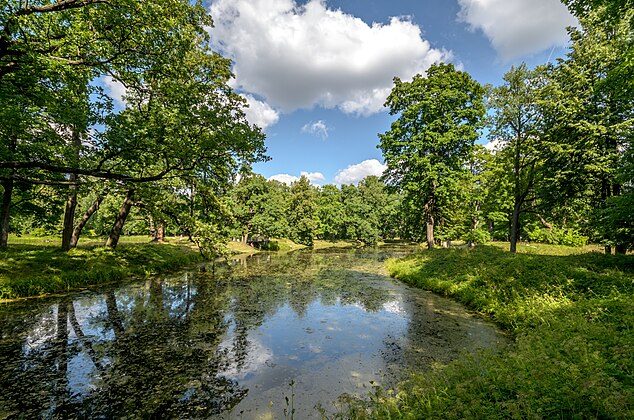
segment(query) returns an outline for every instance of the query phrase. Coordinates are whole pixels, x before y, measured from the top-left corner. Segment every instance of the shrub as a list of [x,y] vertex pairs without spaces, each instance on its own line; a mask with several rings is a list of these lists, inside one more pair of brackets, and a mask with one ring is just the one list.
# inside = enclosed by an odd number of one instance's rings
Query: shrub
[[557,228],[555,227],[551,229],[537,228],[527,231],[527,236],[529,240],[539,242],[556,245],[560,245],[576,247],[581,247],[586,245],[588,241],[588,237],[584,236],[574,229],[568,228]]
[[492,238],[490,232],[485,229],[480,228],[480,229],[471,230],[462,238],[466,241],[470,241],[476,244],[483,244],[491,242]]

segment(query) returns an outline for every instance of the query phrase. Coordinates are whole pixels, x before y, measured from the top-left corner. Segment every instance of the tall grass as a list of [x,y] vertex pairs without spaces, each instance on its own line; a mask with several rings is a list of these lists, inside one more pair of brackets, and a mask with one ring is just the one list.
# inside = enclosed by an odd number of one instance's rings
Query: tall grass
[[[513,255],[496,246],[485,246],[474,249],[443,249],[426,251],[404,259],[387,261],[388,269],[393,276],[413,285],[455,298],[476,310],[489,315],[514,336],[515,343],[500,353],[484,352],[465,356],[429,374],[419,375],[402,385],[393,396],[377,393],[372,404],[366,407],[363,416],[381,418],[634,418],[634,257],[601,255],[597,253],[574,253],[571,248],[539,245],[539,250],[520,248],[521,253]],[[359,416],[359,406],[352,410]]]
[[27,238],[26,240],[11,241],[9,248],[0,252],[0,300],[11,299],[63,292],[83,287],[115,281],[133,276],[153,274],[175,269],[200,260],[199,253],[187,246],[183,245],[124,242],[115,250],[103,247],[86,244],[69,252],[64,252],[59,249],[58,244],[52,245],[44,239]]

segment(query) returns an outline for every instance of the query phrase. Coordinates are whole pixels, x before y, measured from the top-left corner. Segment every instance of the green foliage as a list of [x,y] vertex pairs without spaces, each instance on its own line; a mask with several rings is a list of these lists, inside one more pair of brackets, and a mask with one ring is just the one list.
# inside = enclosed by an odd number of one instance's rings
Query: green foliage
[[483,228],[479,228],[470,231],[463,235],[462,239],[466,241],[471,242],[474,244],[485,244],[491,242],[492,237],[489,231]]
[[201,254],[207,259],[213,259],[219,257],[225,257],[230,254],[226,244],[229,238],[225,231],[223,231],[216,223],[205,223],[200,221],[196,221],[192,237],[198,247]]
[[533,230],[527,230],[526,233],[528,239],[532,241],[540,242],[548,244],[569,246],[574,247],[582,247],[587,245],[589,237],[583,235],[576,230],[571,228],[558,228],[554,227],[550,229],[537,226],[535,226]]
[[280,243],[277,241],[269,241],[263,245],[261,249],[263,250],[270,251],[280,251],[281,249]]
[[291,186],[290,192],[291,196],[290,199],[288,216],[290,228],[290,238],[294,241],[302,245],[311,246],[318,235],[320,222],[318,216],[317,189],[313,187],[305,176],[303,176]]
[[[380,145],[387,167],[384,176],[390,186],[402,193],[404,202],[403,210],[410,214],[407,218],[410,229],[415,231],[423,221],[433,229],[435,221],[442,219],[458,202],[456,198],[461,178],[468,174],[465,168],[470,160],[474,142],[478,137],[485,111],[483,100],[484,89],[465,72],[458,71],[450,64],[434,64],[427,71],[426,77],[417,74],[411,82],[403,82],[398,78],[394,78],[394,86],[386,102],[391,115],[398,115],[388,132],[379,135]],[[433,245],[433,238],[428,238],[429,246]]]
[[516,337],[515,343],[500,353],[479,353],[464,356],[431,374],[419,375],[399,387],[395,396],[381,395],[380,405],[364,415],[374,418],[628,418],[634,416],[634,326],[634,265],[631,257],[617,257],[590,253],[574,254],[574,248],[540,246],[539,253],[525,253],[532,248],[520,246],[516,255],[504,252],[497,247],[486,246],[473,249],[431,250],[398,261],[388,260],[388,269],[392,275],[411,284],[456,298],[476,310],[488,314]]

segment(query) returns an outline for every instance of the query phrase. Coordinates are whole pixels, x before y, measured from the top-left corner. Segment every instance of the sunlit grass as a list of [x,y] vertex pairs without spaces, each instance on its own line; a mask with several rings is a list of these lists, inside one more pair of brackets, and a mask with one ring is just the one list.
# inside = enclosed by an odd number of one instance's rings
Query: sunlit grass
[[0,252],[0,300],[11,299],[63,292],[83,287],[115,281],[133,276],[153,274],[175,269],[200,259],[198,252],[190,246],[177,243],[178,239],[172,239],[173,243],[154,244],[149,242],[147,237],[126,237],[115,250],[98,245],[94,245],[88,240],[69,252],[63,252],[60,248],[60,244],[54,242],[49,238],[24,237],[18,238],[12,237],[8,248]]
[[395,396],[379,389],[369,402],[352,404],[349,412],[358,417],[389,418],[634,418],[634,256],[601,255],[599,248],[590,246],[583,249],[539,244],[521,244],[516,255],[508,253],[508,243],[495,243],[473,249],[440,249],[425,251],[401,260],[389,260],[387,266],[392,275],[410,284],[452,297],[495,320],[515,337],[515,344],[500,353],[479,353],[463,357],[431,374],[421,375],[399,387]]

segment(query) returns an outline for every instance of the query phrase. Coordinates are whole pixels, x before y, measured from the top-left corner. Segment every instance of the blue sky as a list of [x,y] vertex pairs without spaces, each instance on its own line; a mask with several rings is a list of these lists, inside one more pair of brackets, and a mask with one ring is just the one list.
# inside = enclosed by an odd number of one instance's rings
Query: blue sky
[[304,173],[316,184],[337,183],[356,183],[366,175],[381,173],[383,160],[378,148],[378,134],[387,131],[393,118],[381,107],[396,75],[408,81],[416,73],[424,73],[431,63],[439,61],[452,62],[482,83],[500,84],[503,74],[512,66],[525,61],[530,67],[564,55],[568,39],[565,28],[577,22],[558,0],[303,0],[211,0],[206,3],[216,24],[210,31],[214,47],[233,60],[236,77],[233,86],[247,98],[251,105],[247,112],[249,119],[264,128],[267,138],[266,143],[271,161],[254,165],[254,171],[268,177],[290,182]]

